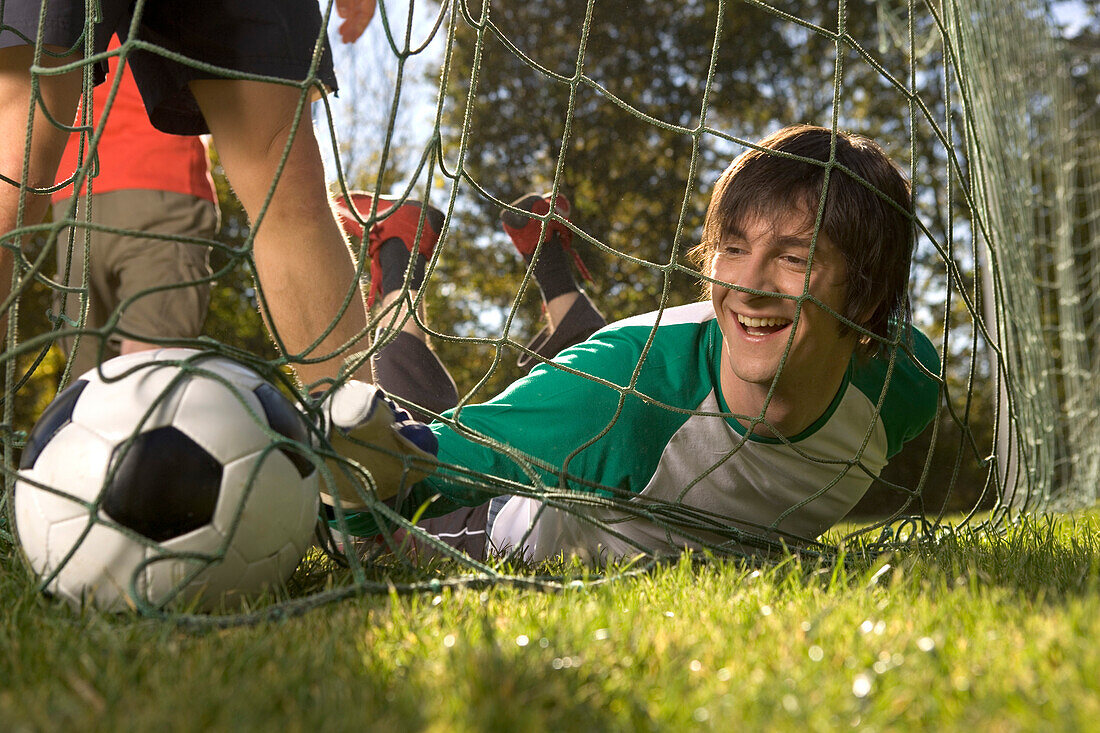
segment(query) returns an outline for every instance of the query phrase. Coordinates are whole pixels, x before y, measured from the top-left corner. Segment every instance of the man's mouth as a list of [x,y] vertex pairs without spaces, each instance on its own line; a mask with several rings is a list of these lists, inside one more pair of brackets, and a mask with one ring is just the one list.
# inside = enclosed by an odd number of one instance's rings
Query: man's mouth
[[784,329],[792,323],[791,319],[780,317],[750,317],[737,313],[737,320],[748,335],[753,336],[766,336],[774,334]]

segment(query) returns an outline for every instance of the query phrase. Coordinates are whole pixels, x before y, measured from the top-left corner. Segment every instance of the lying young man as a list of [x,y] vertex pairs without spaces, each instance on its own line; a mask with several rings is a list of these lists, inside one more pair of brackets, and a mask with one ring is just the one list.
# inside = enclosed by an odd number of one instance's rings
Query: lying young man
[[[914,240],[909,184],[899,169],[874,142],[858,136],[835,133],[835,164],[829,164],[834,134],[823,127],[796,126],[774,133],[735,160],[717,182],[705,220],[702,241],[690,254],[706,277],[708,300],[626,319],[601,328],[602,318],[571,278],[564,197],[543,226],[551,202],[534,196],[522,199],[503,214],[505,228],[528,259],[537,254],[533,271],[545,297],[550,326],[531,346],[537,366],[489,402],[446,412],[429,426],[438,440],[439,467],[390,502],[407,517],[426,507],[424,530],[476,556],[513,550],[534,561],[565,554],[601,561],[640,553],[667,554],[706,544],[743,548],[747,539],[737,531],[795,543],[816,538],[847,514],[893,455],[932,421],[939,401],[939,359],[930,342],[910,325],[907,285]],[[400,337],[379,354],[376,369],[384,389],[419,405],[429,396],[436,412],[454,398],[453,387],[424,337],[411,318]],[[400,297],[405,275],[419,288],[423,261],[407,269],[411,240],[372,231],[381,264],[385,304]],[[361,536],[379,533],[375,514],[363,511],[338,524]],[[487,475],[497,494],[477,481]],[[432,251],[421,242],[419,260]]]

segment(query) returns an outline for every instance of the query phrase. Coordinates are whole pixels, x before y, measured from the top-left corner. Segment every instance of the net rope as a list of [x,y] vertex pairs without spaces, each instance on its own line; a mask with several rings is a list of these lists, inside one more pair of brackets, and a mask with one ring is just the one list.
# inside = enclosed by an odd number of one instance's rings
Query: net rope
[[[455,479],[475,491],[531,497],[630,542],[597,508],[642,518],[717,554],[763,557],[790,551],[829,561],[854,548],[871,553],[972,528],[1002,529],[1025,513],[1092,505],[1100,486],[1100,386],[1097,381],[1100,260],[1100,143],[1095,105],[1082,104],[1048,9],[1038,0],[880,0],[866,3],[735,0],[684,3],[668,17],[692,23],[709,46],[678,84],[693,88],[694,109],[663,110],[631,85],[652,89],[653,59],[669,48],[605,44],[617,29],[594,0],[557,0],[518,10],[490,0],[399,3],[379,2],[371,51],[341,51],[336,72],[352,96],[363,69],[384,60],[390,83],[386,118],[341,141],[339,104],[325,96],[314,107],[319,140],[333,158],[335,195],[358,189],[433,202],[448,218],[415,301],[374,310],[369,329],[377,333],[364,359],[391,342],[422,302],[431,316],[422,325],[450,367],[461,361],[456,427],[466,405],[478,404],[517,376],[511,364],[540,319],[531,269],[512,264],[502,291],[480,295],[461,285],[478,261],[499,267],[501,245],[483,230],[514,193],[499,169],[582,203],[587,192],[570,156],[595,134],[627,147],[656,142],[683,152],[680,193],[656,203],[673,225],[661,248],[637,249],[629,231],[599,230],[578,215],[568,225],[587,262],[602,261],[607,282],[593,284],[605,311],[617,318],[684,302],[700,275],[684,256],[697,237],[710,183],[733,156],[771,129],[797,120],[865,132],[885,146],[913,178],[918,247],[911,283],[915,324],[933,340],[942,361],[940,406],[931,426],[871,488],[884,504],[820,538],[784,536],[775,526],[752,526],[678,502],[646,501],[613,486],[586,493],[564,489],[544,479],[568,467],[545,465],[501,441],[473,436],[524,468],[526,484],[471,473]],[[15,259],[3,354],[4,552],[18,553],[10,512],[20,453],[34,419],[56,391],[74,378],[57,347],[59,338],[117,333],[120,312],[148,290],[127,299],[99,332],[86,329],[87,274],[79,288],[79,313],[41,307],[66,279],[50,270],[58,248],[72,256],[74,241],[95,229],[128,232],[96,224],[90,212],[55,206],[50,222],[25,222],[1,239]],[[286,616],[361,593],[415,592],[506,583],[553,590],[571,582],[605,582],[650,568],[652,560],[585,571],[582,581],[551,562],[529,568],[511,558],[478,561],[426,534],[388,505],[371,499],[370,469],[348,464],[380,525],[401,531],[446,560],[416,561],[403,552],[399,533],[388,532],[370,551],[338,533],[321,541],[343,569],[335,586],[310,573],[290,593],[253,611],[206,617],[175,614],[137,602],[140,611],[199,624],[232,624]],[[785,118],[755,119],[723,101],[736,76],[726,56],[743,15],[765,25],[790,47],[825,48],[832,53],[802,63]],[[219,334],[172,342],[241,359],[303,400],[286,369],[293,359]],[[219,265],[207,280],[217,286],[252,272],[251,248],[263,214],[242,237],[223,230],[215,240],[159,237],[211,248]],[[522,95],[500,79],[500,66],[525,74],[518,84],[542,84],[564,105],[553,124],[523,109]],[[81,70],[86,96],[117,93],[117,79],[92,90],[92,56],[67,65],[43,64],[40,43],[31,79],[36,99],[40,75]],[[510,164],[492,168],[500,125],[530,130],[531,149]],[[94,150],[102,128],[84,118],[73,130],[82,136],[82,164],[68,183],[95,185]],[[545,54],[535,27],[559,16],[574,40],[563,55]],[[592,128],[619,115],[637,125],[644,138],[616,140],[614,129]],[[299,124],[310,124],[308,97],[323,86],[314,74],[300,83]],[[641,365],[626,386],[602,382],[619,393],[618,416],[626,399],[654,400],[635,385]],[[133,38],[114,51],[121,61],[140,48],[202,66]],[[409,124],[409,100],[419,95],[430,115],[430,124]],[[32,104],[31,125],[67,127]],[[609,77],[620,55],[638,79]],[[860,107],[869,94],[894,100],[884,108]],[[786,92],[752,79],[763,100]],[[899,340],[890,346],[891,367],[909,348]],[[238,293],[238,301],[264,303],[264,289],[256,282],[254,299]],[[313,458],[326,479],[332,476],[321,448]],[[366,241],[357,260],[366,283]],[[858,455],[836,472],[859,471]],[[765,422],[762,415],[739,415],[749,423]],[[250,77],[208,66],[228,78]],[[828,492],[831,482],[799,505]],[[335,529],[347,528],[338,508]]]

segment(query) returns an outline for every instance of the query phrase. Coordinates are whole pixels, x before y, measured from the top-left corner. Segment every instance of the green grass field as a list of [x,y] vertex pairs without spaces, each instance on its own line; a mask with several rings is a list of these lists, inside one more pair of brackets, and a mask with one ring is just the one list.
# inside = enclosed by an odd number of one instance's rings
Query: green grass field
[[840,568],[808,567],[793,560],[757,569],[730,561],[680,562],[611,583],[556,592],[500,587],[361,596],[329,604],[298,617],[246,627],[193,631],[170,622],[76,613],[37,594],[16,559],[6,556],[0,576],[0,729],[7,730],[525,730],[1026,730],[1100,730],[1100,515],[1089,514],[1028,522],[999,537],[964,537]]

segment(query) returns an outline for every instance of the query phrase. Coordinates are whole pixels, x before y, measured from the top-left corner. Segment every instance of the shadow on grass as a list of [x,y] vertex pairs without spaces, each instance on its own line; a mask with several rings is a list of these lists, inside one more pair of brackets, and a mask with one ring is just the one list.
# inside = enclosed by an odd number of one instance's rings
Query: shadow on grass
[[452,697],[453,703],[442,715],[461,730],[575,730],[583,728],[594,730],[646,730],[654,727],[636,690],[621,688],[609,682],[606,669],[600,669],[582,659],[583,650],[576,650],[577,656],[540,648],[536,640],[522,648],[513,639],[503,639],[493,632],[491,623],[487,620],[482,624],[483,636],[478,642],[450,650],[445,661],[458,685]]

